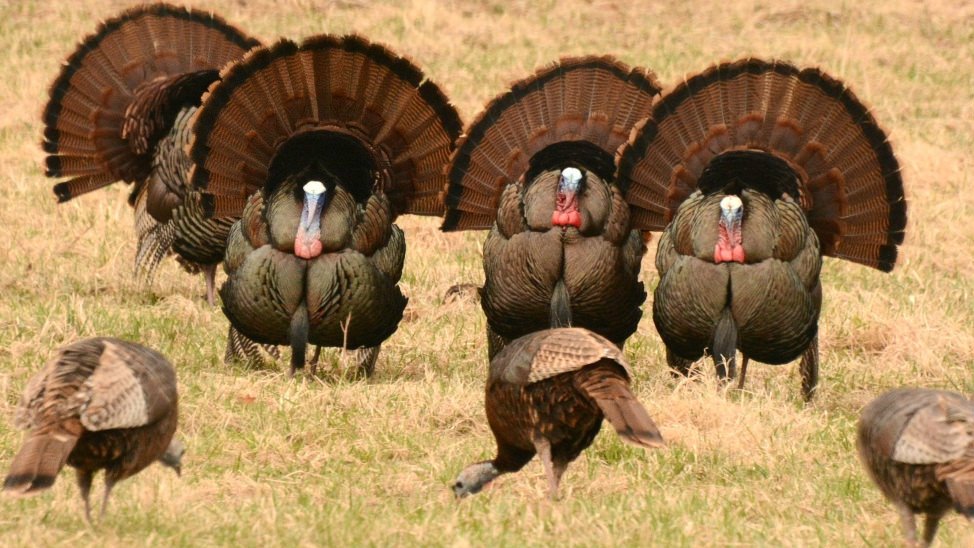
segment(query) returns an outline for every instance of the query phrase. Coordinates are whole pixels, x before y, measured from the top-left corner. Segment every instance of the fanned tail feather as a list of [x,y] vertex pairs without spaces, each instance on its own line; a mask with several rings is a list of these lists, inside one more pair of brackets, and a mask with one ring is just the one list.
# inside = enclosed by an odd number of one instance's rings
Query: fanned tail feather
[[194,128],[195,136],[190,153],[195,165],[191,181],[208,195],[202,203],[208,216],[240,216],[248,196],[262,187],[268,193],[285,177],[308,167],[311,157],[327,165],[323,166],[340,177],[355,197],[363,201],[377,186],[389,196],[397,213],[442,215],[442,205],[438,194],[445,181],[442,171],[462,126],[459,116],[440,89],[409,60],[359,36],[336,37],[322,34],[298,44],[287,39],[254,51],[224,72],[222,81],[208,93]]
[[605,180],[613,179],[615,151],[626,140],[633,125],[649,114],[652,101],[661,89],[652,72],[641,68],[631,68],[611,57],[589,56],[563,59],[512,85],[510,90],[494,98],[464,133],[450,162],[449,181],[443,192],[447,210],[442,229],[447,231],[490,228],[494,221],[500,195],[504,187],[529,173],[549,168],[553,161],[570,161],[597,173]]
[[50,98],[43,112],[44,129],[42,148],[46,152],[45,173],[51,177],[71,177],[53,188],[59,202],[63,202],[121,180],[128,182],[142,181],[150,172],[152,143],[165,135],[178,104],[194,94],[197,102],[202,91],[217,75],[216,70],[259,43],[215,15],[160,3],[132,8],[102,23],[93,34],[85,38],[67,60],[50,88]]
[[661,98],[654,107],[651,116],[633,133],[628,144],[620,151],[617,178],[631,207],[633,228],[662,231],[684,199],[698,188],[698,181],[713,159],[728,151],[757,150],[785,161],[799,178],[798,196],[791,196],[801,203],[821,243],[823,253],[887,271],[895,266],[898,245],[903,242],[906,220],[906,203],[899,166],[886,135],[869,111],[845,85],[817,68],[800,69],[783,62],[746,59],[717,65],[691,77]]

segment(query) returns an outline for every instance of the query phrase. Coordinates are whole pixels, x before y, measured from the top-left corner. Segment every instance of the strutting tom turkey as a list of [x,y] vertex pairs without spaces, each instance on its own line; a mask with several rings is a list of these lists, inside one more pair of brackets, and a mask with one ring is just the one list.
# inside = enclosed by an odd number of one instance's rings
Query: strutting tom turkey
[[662,97],[654,107],[652,116],[636,130],[619,158],[617,179],[631,207],[632,228],[662,232],[655,261],[660,277],[653,304],[654,322],[666,346],[669,365],[685,373],[690,363],[710,351],[720,376],[734,375],[736,349],[744,355],[740,383],[742,387],[749,358],[771,364],[784,364],[800,356],[803,394],[809,400],[817,386],[818,364],[817,330],[822,294],[819,276],[823,253],[886,271],[892,271],[906,223],[906,204],[899,167],[886,136],[867,109],[846,86],[818,69],[800,69],[786,63],[748,59],[716,65],[690,78]]
[[590,329],[621,345],[635,331],[646,295],[638,276],[645,245],[640,233],[630,228],[629,210],[614,179],[614,154],[638,121],[646,117],[660,88],[651,72],[640,68],[632,69],[611,57],[566,58],[513,85],[510,90],[496,97],[467,129],[451,161],[445,199],[447,210],[442,228],[446,231],[490,228],[484,247],[485,282],[480,300],[488,322],[489,357],[493,357],[506,341],[549,327],[580,326]]
[[137,344],[112,338],[91,338],[60,348],[55,358],[28,382],[15,416],[14,425],[28,432],[22,447],[14,458],[3,484],[3,491],[19,495],[32,494],[51,487],[65,463],[75,468],[79,488],[84,501],[86,518],[90,521],[89,497],[94,473],[104,469],[105,489],[102,505],[103,516],[112,489],[116,483],[137,473],[157,460],[179,473],[184,446],[172,437],[177,427],[178,401],[175,371],[166,358],[157,352]]
[[191,272],[202,270],[206,276],[208,301],[213,304],[215,267],[222,259],[232,218],[203,219],[198,195],[188,183],[189,160],[184,150],[189,141],[191,122],[207,87],[219,77],[218,70],[259,43],[215,15],[164,4],[135,7],[101,24],[95,33],[83,40],[65,63],[50,89],[50,99],[43,112],[46,175],[71,178],[53,187],[58,200],[63,202],[118,181],[135,184],[129,199],[135,210],[135,223],[139,241],[135,262],[137,272],[148,281],[163,258],[174,251],[184,267]]
[[607,419],[624,442],[646,448],[657,448],[663,445],[662,437],[652,419],[630,390],[631,374],[627,363],[618,347],[607,339],[583,328],[560,328],[535,332],[511,342],[491,360],[486,390],[486,415],[497,444],[497,456],[492,460],[473,464],[462,470],[453,486],[454,495],[460,497],[476,493],[500,474],[518,471],[538,454],[548,477],[549,496],[555,499],[562,474],[581,452],[591,444],[601,428],[603,418]]
[[925,513],[924,545],[930,545],[935,535],[940,520],[952,507],[974,522],[974,402],[959,394],[941,390],[902,388],[889,391],[872,401],[863,409],[858,426],[857,446],[860,458],[869,474],[883,493],[897,508],[906,540],[911,545],[917,543],[915,513]]
[[397,284],[401,275],[405,252],[404,234],[393,222],[398,214],[443,215],[439,192],[446,180],[442,172],[463,123],[442,91],[409,60],[359,36],[336,37],[322,34],[298,44],[288,40],[250,52],[244,60],[230,67],[206,98],[197,120],[191,152],[194,184],[206,193],[203,202],[208,214],[218,217],[243,215],[231,230],[224,265],[229,278],[220,290],[224,311],[232,324],[227,357],[252,357],[253,343],[291,344],[291,374],[305,363],[306,343],[358,350],[361,370],[370,375],[381,343],[397,329],[406,301]]

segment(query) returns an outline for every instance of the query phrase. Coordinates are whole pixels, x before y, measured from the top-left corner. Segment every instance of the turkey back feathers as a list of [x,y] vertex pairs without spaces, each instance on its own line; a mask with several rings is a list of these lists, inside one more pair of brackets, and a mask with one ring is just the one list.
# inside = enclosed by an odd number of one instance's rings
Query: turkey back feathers
[[575,165],[595,173],[605,181],[611,181],[614,173],[614,155],[618,147],[625,142],[632,127],[649,114],[653,98],[661,89],[653,73],[643,68],[631,68],[609,56],[586,56],[561,60],[512,85],[510,90],[493,99],[466,131],[452,157],[444,197],[447,211],[442,228],[446,231],[490,228],[496,219],[500,197],[504,187],[521,179],[529,182],[534,175],[557,166]]
[[[633,228],[660,231],[670,222],[681,203],[698,188],[705,193],[718,192],[722,188],[705,188],[702,179],[724,155],[761,154],[769,157],[759,169],[766,171],[770,164],[785,164],[797,179],[797,185],[786,182],[775,193],[787,192],[802,206],[821,243],[822,253],[887,271],[893,269],[906,226],[906,205],[899,165],[885,134],[869,111],[845,85],[817,68],[799,69],[785,62],[747,59],[715,65],[680,84],[657,101],[650,118],[634,131],[628,144],[621,150],[616,179],[631,206]],[[748,162],[727,162],[726,167],[736,170]]]

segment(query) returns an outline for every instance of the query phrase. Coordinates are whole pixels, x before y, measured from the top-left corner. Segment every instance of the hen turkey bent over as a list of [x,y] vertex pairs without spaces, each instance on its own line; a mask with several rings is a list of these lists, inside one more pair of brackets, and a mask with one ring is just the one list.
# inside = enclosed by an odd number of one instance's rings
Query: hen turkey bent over
[[215,267],[223,258],[227,234],[234,219],[203,219],[198,196],[188,183],[189,161],[184,150],[189,141],[191,121],[208,86],[219,77],[217,70],[259,43],[215,15],[164,4],[135,7],[101,24],[96,33],[86,38],[66,62],[50,89],[50,98],[43,115],[45,126],[43,146],[46,153],[46,174],[51,177],[73,177],[53,187],[60,203],[120,180],[136,184],[129,198],[135,209],[135,222],[139,240],[135,263],[144,280],[150,280],[162,258],[174,251],[187,270],[205,272],[208,303],[213,304]]
[[470,465],[461,472],[453,486],[454,493],[459,497],[476,493],[500,474],[518,471],[539,453],[548,478],[550,498],[556,498],[560,479],[567,467],[594,439],[601,427],[603,417],[609,421],[623,441],[646,448],[657,448],[663,445],[662,437],[653,421],[629,389],[630,371],[621,351],[607,339],[582,328],[561,328],[536,332],[512,341],[491,361],[486,390],[486,415],[497,444],[497,455],[495,459]]
[[650,71],[631,68],[609,57],[566,58],[517,83],[492,101],[466,131],[452,156],[445,198],[447,210],[442,229],[446,231],[491,228],[484,245],[485,282],[480,302],[487,318],[490,359],[509,340],[550,327],[580,326],[593,330],[621,346],[636,329],[646,295],[638,276],[645,247],[641,234],[630,227],[628,207],[614,181],[614,154],[637,122],[649,114],[652,101],[661,89]]
[[243,215],[231,230],[224,264],[229,278],[219,291],[231,326],[227,357],[253,357],[254,341],[265,344],[291,344],[291,374],[305,363],[306,343],[359,350],[360,369],[371,375],[380,344],[397,329],[406,301],[398,286],[405,254],[404,234],[393,222],[398,214],[442,215],[442,204],[437,195],[445,182],[443,169],[462,126],[458,114],[441,90],[407,59],[357,36],[337,37],[322,35],[297,44],[287,40],[251,52],[244,60],[230,67],[206,98],[194,128],[195,136],[191,150],[194,184],[206,193],[205,207],[214,216]]
[[903,388],[890,391],[873,400],[863,409],[858,426],[857,446],[860,457],[869,474],[884,494],[897,508],[907,543],[917,543],[914,513],[926,513],[923,543],[929,546],[935,535],[940,519],[952,507],[974,522],[974,402],[956,393],[938,390]]
[[659,100],[650,118],[636,131],[620,155],[617,179],[631,207],[633,229],[662,230],[655,262],[660,275],[653,306],[654,322],[665,344],[669,365],[685,373],[690,363],[709,349],[720,376],[734,375],[736,349],[743,353],[742,387],[749,357],[770,364],[783,364],[801,356],[802,389],[806,400],[812,397],[818,378],[817,330],[822,293],[819,277],[822,253],[887,271],[893,268],[906,223],[906,205],[898,164],[885,135],[867,110],[849,89],[818,69],[798,69],[786,63],[749,59],[715,66],[686,80]]
[[15,417],[15,426],[29,431],[23,446],[14,458],[2,490],[16,494],[32,494],[50,487],[65,463],[75,468],[80,491],[85,504],[85,517],[90,521],[89,496],[94,472],[105,469],[105,491],[102,506],[103,516],[112,489],[116,483],[137,473],[157,460],[179,472],[183,445],[172,437],[177,427],[178,399],[175,372],[171,364],[159,353],[134,343],[111,338],[91,338],[60,348],[56,357],[28,382]]

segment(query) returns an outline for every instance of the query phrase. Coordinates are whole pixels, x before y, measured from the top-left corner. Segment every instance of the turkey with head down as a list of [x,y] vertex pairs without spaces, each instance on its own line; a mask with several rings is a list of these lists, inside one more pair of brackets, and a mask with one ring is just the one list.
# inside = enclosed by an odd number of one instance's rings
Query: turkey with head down
[[206,97],[195,125],[192,147],[193,182],[203,193],[206,213],[218,217],[243,215],[230,231],[224,267],[229,277],[220,290],[224,311],[231,323],[227,356],[252,358],[253,343],[291,345],[291,374],[305,365],[306,344],[359,350],[359,368],[370,376],[381,343],[396,330],[407,301],[398,287],[405,254],[404,234],[393,222],[398,214],[443,215],[439,192],[446,180],[442,172],[463,123],[442,91],[409,60],[357,36],[336,37],[322,34],[298,44],[287,40],[250,52],[244,60],[230,67]]
[[120,180],[135,184],[129,199],[134,208],[138,243],[135,264],[137,273],[148,282],[162,259],[173,251],[189,272],[204,271],[208,301],[213,304],[215,267],[222,259],[232,218],[204,219],[198,196],[187,180],[190,163],[185,151],[191,134],[192,119],[208,86],[219,78],[219,69],[259,43],[215,15],[164,4],[154,4],[132,8],[105,22],[77,47],[50,88],[50,99],[43,112],[46,175],[72,178],[53,187],[60,203]]
[[458,143],[449,168],[449,185],[445,190],[446,213],[442,230],[491,229],[483,246],[485,281],[480,300],[488,322],[488,351],[491,359],[507,341],[550,327],[580,326],[593,330],[621,346],[636,329],[646,295],[638,276],[645,246],[641,233],[630,228],[629,209],[614,181],[614,154],[637,122],[649,114],[653,98],[660,89],[653,74],[643,68],[632,69],[612,57],[565,58],[519,82],[489,103]]
[[500,474],[518,471],[538,453],[549,481],[549,498],[556,498],[561,477],[569,465],[591,444],[601,428],[603,418],[607,419],[623,441],[644,448],[663,447],[663,439],[654,422],[630,390],[631,373],[622,353],[614,343],[590,331],[580,328],[559,328],[536,332],[512,341],[491,360],[486,390],[486,415],[497,444],[496,459],[472,464],[462,471],[452,487],[457,498],[477,493]]
[[953,507],[970,521],[974,521],[974,401],[954,392],[915,388],[900,388],[885,393],[872,401],[862,410],[858,426],[857,445],[859,456],[867,471],[883,493],[897,508],[907,543],[914,546],[917,542],[915,513],[925,513],[924,547],[932,542],[941,518]]
[[116,483],[134,475],[157,460],[180,474],[183,445],[173,437],[178,422],[178,395],[174,368],[162,354],[137,344],[112,338],[92,338],[73,343],[60,349],[56,357],[27,383],[15,419],[15,426],[28,431],[23,446],[14,458],[3,484],[3,491],[16,495],[34,494],[52,486],[61,468],[66,464],[76,468],[77,480],[85,506],[85,515],[90,523],[89,497],[94,473],[105,470],[105,490],[100,513],[104,514],[110,493]]
[[905,233],[906,206],[899,166],[885,134],[853,92],[817,68],[800,70],[786,63],[748,59],[717,65],[686,80],[659,100],[653,111],[620,152],[617,178],[631,207],[633,229],[662,231],[655,262],[660,276],[653,304],[654,322],[666,346],[668,364],[686,374],[690,363],[710,351],[721,377],[734,376],[736,350],[742,351],[741,388],[749,359],[780,365],[801,356],[802,389],[806,401],[812,397],[818,380],[818,321],[823,293],[819,277],[823,255],[842,258],[886,271],[892,270]]

